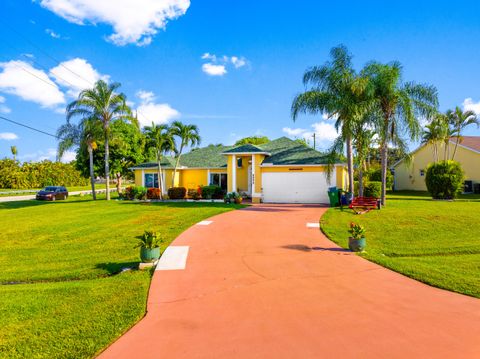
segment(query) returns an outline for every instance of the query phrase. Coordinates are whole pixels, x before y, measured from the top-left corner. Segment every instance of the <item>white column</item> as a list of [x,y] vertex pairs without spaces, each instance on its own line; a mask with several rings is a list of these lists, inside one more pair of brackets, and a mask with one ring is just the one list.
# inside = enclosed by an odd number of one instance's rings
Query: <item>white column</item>
[[141,173],[141,182],[142,186],[145,186],[145,179],[144,174],[145,176],[145,172],[142,168]]
[[206,181],[207,185],[210,185],[210,171],[208,168],[207,173],[207,183]]
[[235,192],[237,191],[236,177],[237,167],[236,159],[236,155],[233,155],[232,158],[232,191]]
[[255,193],[256,193],[255,186],[255,155],[252,155],[252,162],[251,169],[252,167],[251,174],[252,178],[251,179],[252,186],[251,193],[252,198]]

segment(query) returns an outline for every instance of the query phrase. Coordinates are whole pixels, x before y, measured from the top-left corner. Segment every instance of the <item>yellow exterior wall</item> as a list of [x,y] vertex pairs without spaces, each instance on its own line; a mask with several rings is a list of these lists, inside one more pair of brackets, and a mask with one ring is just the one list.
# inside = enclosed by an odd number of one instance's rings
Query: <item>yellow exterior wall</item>
[[[426,171],[428,164],[434,162],[433,149],[433,145],[425,145],[413,154],[413,158],[410,165],[404,160],[395,167],[395,190],[407,190],[426,191],[425,176],[420,175],[421,170]],[[465,148],[458,146],[454,159],[460,163],[465,173],[465,180],[471,180],[476,183],[480,181],[480,153],[475,152]],[[444,145],[439,143],[439,159],[444,160]],[[454,144],[449,143],[450,159],[454,149]]]
[[[235,161],[235,165],[237,165],[238,158],[242,158],[242,166],[240,167],[236,166],[236,188],[233,188],[233,172],[232,161],[233,155],[227,155],[228,192],[248,192],[248,167],[252,165],[252,155],[237,155]],[[264,156],[260,155],[254,155],[257,156],[262,156],[262,161]]]
[[[142,176],[142,172],[143,174],[152,173],[157,174],[158,170],[155,168],[149,168],[144,170],[138,169],[134,170],[135,181],[135,185],[137,186],[141,186],[143,182]],[[167,170],[163,170],[165,181],[165,182],[164,186],[167,191],[172,185],[173,169],[165,169]],[[175,187],[179,186],[180,183],[181,173],[182,170],[177,170],[177,172],[175,176],[175,180],[174,185]]]

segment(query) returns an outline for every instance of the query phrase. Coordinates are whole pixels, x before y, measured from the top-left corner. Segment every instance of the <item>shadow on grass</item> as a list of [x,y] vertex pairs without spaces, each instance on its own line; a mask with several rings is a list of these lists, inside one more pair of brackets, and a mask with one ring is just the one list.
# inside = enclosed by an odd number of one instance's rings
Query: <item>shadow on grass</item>
[[351,253],[351,251],[347,249],[334,247],[333,248],[325,247],[317,247],[319,246],[310,247],[306,245],[300,244],[290,244],[292,245],[287,245],[281,246],[281,248],[300,251],[306,252],[317,251],[327,251],[336,252],[347,253]]
[[105,270],[108,274],[109,276],[118,274],[127,269],[138,269],[139,261],[135,261],[137,262],[115,262],[99,263],[95,265],[95,268]]

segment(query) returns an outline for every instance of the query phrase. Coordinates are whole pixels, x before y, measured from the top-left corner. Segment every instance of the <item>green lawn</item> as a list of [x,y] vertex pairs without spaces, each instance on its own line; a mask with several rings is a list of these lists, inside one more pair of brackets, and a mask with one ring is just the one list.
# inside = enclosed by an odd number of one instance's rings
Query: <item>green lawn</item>
[[138,263],[138,249],[132,249],[136,242],[135,236],[142,234],[144,229],[154,229],[165,238],[164,248],[183,231],[195,223],[211,216],[237,208],[232,205],[205,203],[146,203],[122,201],[92,201],[89,196],[73,197],[66,201],[48,202],[29,201],[0,203],[0,286],[0,358],[91,358],[143,317],[151,275],[150,271],[131,270],[117,274],[122,268],[135,267]]
[[480,228],[478,224],[480,217],[480,195],[464,195],[456,201],[433,201],[426,193],[404,192],[389,195],[387,201],[387,206],[379,210],[374,210],[362,215],[355,215],[351,210],[329,209],[321,220],[322,231],[332,240],[344,248],[348,248],[348,227],[350,222],[360,223],[366,227],[367,246],[366,252],[359,255],[365,258],[396,271],[431,285],[480,298]]

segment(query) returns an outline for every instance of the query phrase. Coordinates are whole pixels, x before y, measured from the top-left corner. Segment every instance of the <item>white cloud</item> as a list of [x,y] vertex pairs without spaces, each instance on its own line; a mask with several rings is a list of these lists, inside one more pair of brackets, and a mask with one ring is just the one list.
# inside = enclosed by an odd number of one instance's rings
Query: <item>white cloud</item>
[[465,111],[472,111],[476,113],[478,115],[480,115],[480,101],[475,103],[472,98],[466,98],[463,102],[463,107]]
[[15,133],[7,132],[2,132],[4,133],[0,133],[0,140],[8,140],[6,141],[14,140],[18,139],[18,137]]
[[230,57],[225,55],[219,56],[206,52],[201,57],[202,60],[210,61],[202,65],[202,71],[209,75],[214,76],[224,76],[227,72],[227,66],[232,66],[236,69],[243,67],[248,63],[245,57],[233,56]]
[[18,159],[22,161],[28,161],[37,162],[45,160],[56,161],[57,151],[55,148],[49,148],[46,150],[39,150],[35,152],[22,155],[18,156]]
[[52,30],[47,28],[46,30],[45,28],[45,32],[53,38],[58,39],[62,38],[61,37],[61,35],[57,33]]
[[87,60],[80,58],[74,58],[74,59],[63,62],[49,71],[50,75],[54,78],[57,83],[62,86],[67,88],[67,94],[71,97],[77,97],[79,92],[86,88],[91,88],[95,82],[101,79],[105,81],[109,80],[109,75],[102,75],[96,70],[93,67]]
[[146,126],[150,126],[152,122],[156,124],[163,124],[167,123],[172,120],[180,117],[180,112],[173,108],[167,103],[160,103],[162,104],[155,103],[155,95],[151,92],[141,90],[136,93],[136,95],[140,100],[140,104],[137,109],[137,113],[139,122],[142,127]]
[[0,113],[10,113],[11,111],[11,109],[5,105],[6,99],[2,96],[0,96]]
[[247,64],[246,59],[242,57],[240,58],[236,56],[232,56],[230,59],[235,68],[240,68],[246,65]]
[[0,91],[18,96],[25,100],[37,103],[46,108],[52,108],[65,103],[65,97],[58,87],[48,76],[44,71],[33,67],[27,62],[16,60],[0,63],[0,68],[3,70],[0,74]]
[[79,25],[105,23],[112,26],[114,33],[107,38],[116,45],[122,46],[133,43],[137,45],[142,46],[150,44],[154,35],[161,29],[165,29],[168,21],[175,19],[185,14],[190,5],[190,0],[41,0],[40,4],[54,13],[68,21]]
[[211,63],[207,63],[202,65],[202,71],[207,74],[211,76],[222,76],[226,74],[227,72],[225,66],[226,65],[216,65]]
[[296,128],[294,129],[289,127],[285,127],[281,130],[289,136],[299,136],[306,132],[307,130],[300,128]]
[[61,159],[62,162],[67,163],[68,163],[75,160],[76,158],[76,152],[72,151],[66,151],[63,155]]
[[338,134],[334,126],[330,123],[321,121],[323,122],[318,122],[311,125],[312,129],[296,128],[285,127],[281,130],[289,136],[303,138],[311,141],[314,133],[315,135],[317,144],[317,148],[326,147],[331,145],[331,143],[337,138]]

